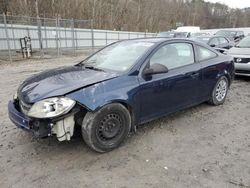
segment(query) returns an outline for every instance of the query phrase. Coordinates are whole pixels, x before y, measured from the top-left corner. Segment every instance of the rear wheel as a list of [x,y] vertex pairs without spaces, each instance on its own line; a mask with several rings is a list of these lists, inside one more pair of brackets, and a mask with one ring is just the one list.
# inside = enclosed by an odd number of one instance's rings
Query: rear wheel
[[228,79],[224,76],[222,76],[217,82],[213,90],[211,98],[209,101],[210,104],[215,105],[220,105],[224,103],[228,92],[229,84]]
[[131,118],[129,113],[127,109],[122,105],[118,103],[112,103],[114,104],[109,104],[105,106],[96,112],[88,112],[85,116],[82,123],[82,135],[84,140],[87,144],[90,147],[94,150],[98,152],[107,152],[112,150],[116,148],[125,140],[129,133],[131,126]]

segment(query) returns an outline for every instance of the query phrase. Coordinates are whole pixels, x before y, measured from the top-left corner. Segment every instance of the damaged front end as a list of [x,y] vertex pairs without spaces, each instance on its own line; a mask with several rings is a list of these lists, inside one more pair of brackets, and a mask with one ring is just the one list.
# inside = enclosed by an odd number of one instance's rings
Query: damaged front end
[[52,101],[56,99],[54,97],[53,100],[42,101],[45,103],[41,106],[41,100],[38,105],[36,103],[32,105],[26,104],[22,101],[17,98],[12,101],[9,101],[8,107],[9,115],[10,120],[18,127],[30,132],[37,138],[44,138],[50,136],[55,135],[59,141],[65,141],[65,140],[69,141],[73,135],[75,130],[76,126],[81,124],[81,118],[79,119],[85,111],[82,107],[75,102],[69,107],[71,108],[65,109],[60,113],[55,113],[56,110],[63,108],[60,104],[61,103],[55,104]]

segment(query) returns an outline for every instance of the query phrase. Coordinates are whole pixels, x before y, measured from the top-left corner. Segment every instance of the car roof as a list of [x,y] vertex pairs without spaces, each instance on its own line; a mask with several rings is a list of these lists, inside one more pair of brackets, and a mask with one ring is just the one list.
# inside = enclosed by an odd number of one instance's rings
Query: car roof
[[124,41],[128,41],[143,42],[158,43],[163,41],[166,40],[167,40],[167,38],[161,37],[152,37],[148,38],[142,38],[128,39],[122,40]]
[[143,38],[127,39],[122,41],[131,41],[146,42],[157,43],[161,43],[167,41],[192,41],[192,42],[194,41],[187,38],[174,38],[158,37],[151,37],[149,38]]
[[[131,41],[146,42],[150,42],[155,44],[156,45],[160,44],[161,43],[169,41],[172,42],[170,41],[177,42],[190,42],[203,47],[207,48],[208,46],[201,42],[194,40],[191,38],[174,38],[158,37],[152,37],[150,38],[140,38],[130,39],[122,40],[125,41]],[[218,52],[212,48],[210,48],[210,50],[216,52],[214,53],[218,54]],[[118,41],[118,42],[122,42],[122,41]]]

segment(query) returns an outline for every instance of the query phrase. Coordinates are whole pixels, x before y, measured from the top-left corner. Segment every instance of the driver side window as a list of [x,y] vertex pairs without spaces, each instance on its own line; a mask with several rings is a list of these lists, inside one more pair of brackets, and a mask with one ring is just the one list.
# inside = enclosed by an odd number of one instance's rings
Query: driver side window
[[184,66],[189,64],[193,64],[194,62],[194,54],[192,45],[188,43],[171,43],[173,44],[168,44],[164,46],[163,46],[155,52],[155,54],[151,57],[150,61],[150,65],[157,63],[157,64],[161,64],[167,67],[169,69],[168,70]]

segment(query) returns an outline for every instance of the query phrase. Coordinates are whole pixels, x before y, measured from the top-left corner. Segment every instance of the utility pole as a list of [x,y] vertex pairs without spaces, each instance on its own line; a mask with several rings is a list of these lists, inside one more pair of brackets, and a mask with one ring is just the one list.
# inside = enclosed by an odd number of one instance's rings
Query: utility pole
[[8,9],[8,2],[9,4],[8,0],[3,0],[3,12],[6,16],[7,15]]
[[138,1],[137,13],[138,11],[137,18],[137,29],[138,31],[140,27],[140,23],[141,11],[141,0]]
[[113,1],[111,0],[110,5],[110,27],[113,31]]
[[38,0],[35,0],[35,4],[36,12],[37,21],[38,33],[39,45],[41,52],[41,53],[42,58],[44,54],[43,53],[42,37],[41,30],[41,21],[39,15]]
[[9,58],[10,62],[12,62],[12,57],[10,44],[8,32],[7,23],[6,17],[5,13],[3,13],[4,25],[6,38],[7,40],[7,44],[8,48]]
[[192,25],[195,26],[196,14],[195,12],[193,15],[193,20],[192,23],[193,21]]
[[93,26],[94,28],[95,20],[95,10],[96,0],[93,0],[92,14]]
[[94,32],[95,18],[95,6],[96,0],[93,1],[92,14],[91,29],[91,35],[92,43],[91,41],[92,45],[92,50],[94,50],[94,45],[95,47],[94,40]]

